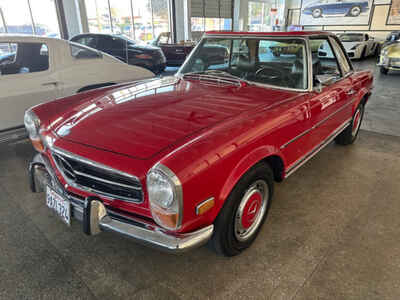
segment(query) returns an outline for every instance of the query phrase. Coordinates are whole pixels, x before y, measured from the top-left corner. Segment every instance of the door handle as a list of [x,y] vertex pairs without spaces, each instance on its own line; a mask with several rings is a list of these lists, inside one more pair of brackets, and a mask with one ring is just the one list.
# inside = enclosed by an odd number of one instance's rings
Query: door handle
[[53,82],[47,82],[42,84],[42,86],[46,86],[53,85],[57,86],[59,82],[55,81]]
[[356,91],[353,89],[348,90],[347,93],[346,91],[347,95],[352,95],[356,94]]

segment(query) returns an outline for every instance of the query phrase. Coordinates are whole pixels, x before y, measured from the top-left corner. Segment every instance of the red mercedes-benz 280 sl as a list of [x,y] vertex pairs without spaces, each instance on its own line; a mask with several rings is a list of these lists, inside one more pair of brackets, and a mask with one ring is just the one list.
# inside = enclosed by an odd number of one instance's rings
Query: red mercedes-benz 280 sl
[[[134,239],[139,242],[172,252],[181,252],[208,242],[220,253],[230,256],[238,254],[252,244],[267,216],[273,194],[274,182],[285,179],[331,141],[344,145],[353,143],[357,136],[363,116],[364,107],[371,93],[373,77],[370,71],[355,72],[338,38],[332,34],[320,32],[245,33],[241,32],[208,32],[202,39],[175,76],[149,80],[91,91],[37,106],[26,112],[25,124],[33,144],[38,152],[30,166],[31,189],[35,192],[45,191],[47,207],[53,209],[67,225],[74,219],[82,220],[84,232],[90,235],[105,231],[111,231]],[[309,46],[318,42],[334,54],[330,57],[320,57],[316,47]],[[271,50],[276,46],[297,49],[275,57]]]

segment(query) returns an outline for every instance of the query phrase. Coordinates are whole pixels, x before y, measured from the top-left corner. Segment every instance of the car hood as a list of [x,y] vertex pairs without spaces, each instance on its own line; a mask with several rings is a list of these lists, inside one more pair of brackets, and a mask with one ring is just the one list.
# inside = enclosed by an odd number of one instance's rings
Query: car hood
[[343,45],[346,51],[348,51],[352,49],[353,47],[357,45],[357,46],[362,44],[362,42],[342,42]]
[[400,43],[396,43],[385,47],[383,50],[386,50],[389,57],[400,58]]
[[177,77],[166,77],[106,91],[102,94],[70,108],[60,116],[51,128],[60,138],[104,150],[122,154],[139,159],[148,159],[168,147],[184,142],[185,138],[201,134],[202,130],[261,106],[270,105],[289,98],[298,93],[255,86],[213,85],[202,83],[196,80],[190,81],[181,79]]

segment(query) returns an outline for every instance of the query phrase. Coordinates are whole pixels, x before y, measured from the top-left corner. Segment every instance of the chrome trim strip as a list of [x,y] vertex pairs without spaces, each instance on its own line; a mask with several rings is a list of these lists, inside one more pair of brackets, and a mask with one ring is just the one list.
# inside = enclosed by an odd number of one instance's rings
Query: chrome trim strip
[[[229,77],[221,75],[222,76],[220,76],[208,74],[185,73],[187,74],[183,74],[182,78],[196,79],[200,81],[210,81],[214,80],[218,83],[228,84],[232,85],[241,86],[241,82],[242,80],[238,78]],[[245,80],[242,81],[246,82]]]
[[70,186],[90,193],[97,194],[111,200],[122,200],[126,202],[134,203],[138,204],[144,202],[143,191],[141,188],[140,190],[142,195],[142,199],[133,198],[129,198],[122,196],[111,194],[78,184],[68,178],[58,164],[56,159],[54,157],[53,152],[54,152],[60,155],[65,155],[71,159],[76,160],[80,162],[85,163],[94,167],[100,168],[109,172],[128,177],[138,182],[138,183],[142,188],[142,186],[139,180],[136,176],[128,174],[100,164],[87,159],[76,155],[69,152],[56,147],[51,147],[51,155],[53,160],[59,171]]
[[140,185],[140,181],[138,177],[113,168],[102,164],[72,153],[63,149],[53,146],[50,150],[55,152],[61,155],[64,155],[71,159],[90,165],[94,167],[100,168],[109,172],[128,177],[132,179],[137,181]]
[[133,186],[130,186],[128,185],[115,182],[104,179],[91,175],[78,171],[74,170],[74,174],[80,175],[81,176],[86,177],[103,182],[108,184],[115,185],[127,188],[138,190],[139,190],[140,192],[141,188]]
[[104,216],[99,222],[100,228],[104,231],[109,231],[118,233],[126,237],[131,238],[140,243],[170,253],[182,253],[205,244],[212,236],[214,229],[214,225],[210,225],[193,232],[182,234],[171,235],[164,232],[160,229],[156,227],[154,228],[147,226],[140,227],[116,220],[108,216]]
[[280,149],[283,149],[293,142],[300,138],[311,131],[317,128],[333,116],[346,108],[350,105],[354,103],[352,102],[350,102],[346,104],[339,109],[329,115],[322,120],[321,120],[310,128],[304,131],[300,134],[293,138],[287,142],[280,146]]
[[289,177],[292,174],[299,168],[303,165],[308,161],[332,141],[333,141],[335,137],[341,133],[351,122],[352,118],[350,118],[331,133],[328,138],[323,141],[315,147],[305,155],[292,164],[288,169],[285,175],[285,178]]
[[199,215],[199,210],[200,206],[201,206],[209,202],[214,201],[214,197],[211,197],[199,203],[196,207],[196,215]]

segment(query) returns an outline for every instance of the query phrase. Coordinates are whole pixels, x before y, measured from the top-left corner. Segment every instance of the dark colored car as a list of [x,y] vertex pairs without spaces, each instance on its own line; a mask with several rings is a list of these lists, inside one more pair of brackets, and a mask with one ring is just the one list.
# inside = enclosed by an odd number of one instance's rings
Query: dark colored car
[[369,8],[368,1],[350,0],[323,0],[312,4],[308,6],[303,9],[303,14],[310,15],[314,18],[318,18],[322,17],[326,15],[340,15],[354,17],[360,16],[359,15],[364,12],[367,12]]
[[169,66],[180,66],[185,60],[188,54],[192,51],[196,44],[193,42],[172,43],[172,38],[170,32],[163,32],[154,40],[150,44],[161,48],[163,52],[166,57],[168,67]]
[[73,37],[71,41],[102,51],[111,55],[126,63],[143,67],[157,74],[163,72],[166,66],[166,59],[161,49],[150,45],[141,44],[122,35],[102,34],[95,34],[92,33],[88,34],[80,34]]

